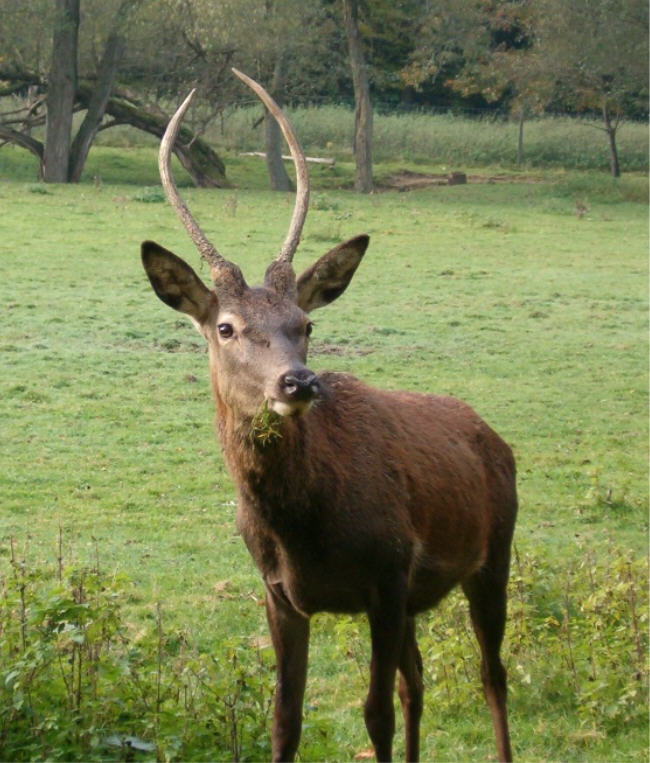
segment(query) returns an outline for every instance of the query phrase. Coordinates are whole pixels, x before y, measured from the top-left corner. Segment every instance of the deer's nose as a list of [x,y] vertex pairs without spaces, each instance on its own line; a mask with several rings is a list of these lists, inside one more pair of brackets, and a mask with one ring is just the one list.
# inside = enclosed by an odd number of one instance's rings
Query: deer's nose
[[307,402],[313,400],[319,391],[319,384],[316,375],[308,369],[301,369],[288,372],[280,378],[280,388],[288,400],[299,402]]

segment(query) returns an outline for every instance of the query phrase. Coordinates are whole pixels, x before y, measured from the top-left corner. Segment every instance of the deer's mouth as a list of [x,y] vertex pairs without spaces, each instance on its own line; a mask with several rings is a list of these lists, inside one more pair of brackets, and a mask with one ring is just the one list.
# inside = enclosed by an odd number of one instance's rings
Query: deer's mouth
[[295,401],[287,402],[283,400],[271,398],[267,400],[268,408],[275,413],[283,417],[292,416],[297,416],[302,415],[310,409],[314,401],[315,397],[306,401]]

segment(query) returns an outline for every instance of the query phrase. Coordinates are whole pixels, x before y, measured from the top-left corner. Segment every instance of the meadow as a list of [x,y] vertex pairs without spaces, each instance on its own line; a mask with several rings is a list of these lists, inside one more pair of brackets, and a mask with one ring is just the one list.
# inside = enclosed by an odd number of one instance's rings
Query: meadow
[[[234,525],[234,491],[217,448],[204,342],[182,315],[171,312],[154,297],[139,261],[139,242],[152,237],[207,273],[157,186],[155,148],[99,146],[91,153],[85,182],[75,187],[36,184],[29,159],[7,147],[0,151],[0,235],[2,323],[0,333],[0,760],[263,760],[268,758],[273,657],[265,623],[262,585]],[[313,200],[296,262],[298,270],[342,239],[367,231],[371,246],[350,289],[336,304],[316,313],[310,366],[351,372],[374,385],[456,395],[468,402],[513,446],[517,458],[520,501],[504,655],[510,678],[510,721],[515,757],[523,761],[645,761],[648,755],[648,509],[647,178],[631,173],[616,182],[602,173],[546,169],[505,184],[475,184],[358,196],[347,192],[352,168],[343,156],[334,169],[315,168]],[[426,683],[422,759],[441,761],[494,760],[493,732],[480,687],[477,653],[462,596],[454,595],[418,623]],[[369,754],[361,707],[367,686],[368,634],[363,618],[315,616],[300,759],[349,760]],[[182,189],[191,208],[219,249],[241,265],[249,281],[258,281],[284,237],[294,197],[267,192],[262,161],[231,155],[227,163],[232,190]],[[378,176],[412,165],[387,162],[377,168]],[[404,754],[399,722],[395,756]],[[477,167],[486,176],[503,167]],[[441,169],[418,162],[421,172]]]

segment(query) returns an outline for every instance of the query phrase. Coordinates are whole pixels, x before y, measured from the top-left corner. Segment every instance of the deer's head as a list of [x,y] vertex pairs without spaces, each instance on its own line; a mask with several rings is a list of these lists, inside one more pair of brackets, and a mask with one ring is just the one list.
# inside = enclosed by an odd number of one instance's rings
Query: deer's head
[[299,241],[309,202],[309,187],[305,158],[291,127],[276,103],[256,82],[235,70],[235,74],[254,90],[278,122],[289,145],[296,169],[296,201],[289,231],[281,251],[267,269],[262,287],[248,287],[238,265],[225,259],[207,239],[178,194],[170,172],[170,156],[180,125],[194,91],[189,95],[171,120],[161,143],[159,161],[162,183],[169,201],[179,216],[202,256],[210,265],[213,284],[209,289],[188,264],[171,252],[151,241],[142,243],[143,264],[156,295],[168,305],[188,315],[208,343],[213,383],[217,397],[240,418],[254,417],[265,406],[283,416],[305,413],[319,393],[318,378],[305,364],[312,325],[308,316],[312,310],[330,303],[345,291],[368,245],[368,236],[360,235],[330,250],[297,278],[292,268],[292,259]]

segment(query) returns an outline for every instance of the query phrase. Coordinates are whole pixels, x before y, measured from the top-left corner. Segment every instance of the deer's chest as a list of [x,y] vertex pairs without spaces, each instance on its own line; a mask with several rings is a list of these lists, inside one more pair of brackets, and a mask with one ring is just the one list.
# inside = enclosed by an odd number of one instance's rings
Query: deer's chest
[[364,554],[360,547],[354,554],[342,553],[334,531],[315,515],[270,521],[261,514],[258,508],[240,500],[237,518],[238,527],[249,551],[262,575],[265,583],[278,597],[287,601],[296,610],[308,615],[321,611],[346,612],[359,612],[367,609],[374,582],[370,570],[371,565],[364,563]]

